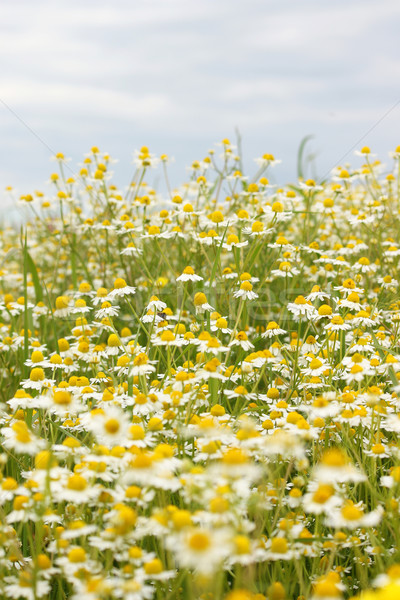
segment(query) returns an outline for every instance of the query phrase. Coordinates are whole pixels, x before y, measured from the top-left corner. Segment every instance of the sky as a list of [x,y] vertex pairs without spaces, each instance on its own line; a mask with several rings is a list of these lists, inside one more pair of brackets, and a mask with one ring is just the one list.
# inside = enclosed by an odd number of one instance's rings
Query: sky
[[73,169],[94,144],[120,160],[115,167],[115,181],[123,188],[132,176],[132,151],[146,144],[156,154],[166,153],[176,159],[169,169],[173,186],[186,181],[187,167],[225,137],[235,142],[235,130],[240,132],[245,163],[250,175],[255,171],[254,158],[268,152],[283,161],[271,174],[272,180],[282,184],[296,179],[296,154],[303,136],[314,135],[308,149],[315,157],[312,175],[325,176],[336,165],[348,161],[358,164],[353,150],[367,144],[389,165],[388,152],[400,144],[400,1],[394,0],[163,0],[2,0],[0,7],[0,207],[7,207],[4,188],[11,184],[19,195],[46,188],[45,184],[55,165],[49,161],[52,154],[60,151],[72,159]]

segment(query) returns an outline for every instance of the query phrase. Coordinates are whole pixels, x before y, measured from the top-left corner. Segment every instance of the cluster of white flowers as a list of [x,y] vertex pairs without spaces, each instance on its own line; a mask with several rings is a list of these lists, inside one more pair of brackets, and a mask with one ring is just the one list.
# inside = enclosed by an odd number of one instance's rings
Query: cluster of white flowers
[[241,174],[234,146],[223,139],[221,167],[213,151],[191,165],[189,182],[163,196],[146,183],[149,170],[161,162],[166,171],[168,156],[155,157],[145,146],[134,155],[135,173],[127,190],[120,190],[111,182],[111,158],[93,147],[76,178],[52,174],[53,195],[21,196],[20,203],[35,212],[26,223],[26,239],[13,229],[1,229],[0,418],[0,540],[0,590],[3,598],[71,598],[80,600],[221,598],[255,600],[302,597],[320,600],[353,594],[376,579],[378,600],[400,583],[397,540],[400,500],[400,299],[399,295],[400,149],[395,153],[393,171],[386,174],[366,147],[360,152],[366,162],[356,170],[336,168],[331,181],[318,186],[312,179],[279,188],[270,184],[264,172],[278,162],[270,153],[257,160],[259,171],[254,182]]

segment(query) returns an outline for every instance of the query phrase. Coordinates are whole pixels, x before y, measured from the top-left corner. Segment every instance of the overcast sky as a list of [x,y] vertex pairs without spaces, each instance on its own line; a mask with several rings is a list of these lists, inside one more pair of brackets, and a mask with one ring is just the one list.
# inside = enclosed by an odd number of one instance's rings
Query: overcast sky
[[[124,185],[131,175],[133,150],[145,144],[155,153],[167,153],[175,157],[171,178],[176,185],[187,177],[186,167],[224,137],[234,139],[235,127],[240,130],[248,166],[254,157],[268,152],[283,160],[273,175],[279,183],[295,179],[296,152],[303,135],[316,135],[310,147],[315,152],[318,175],[323,176],[366,134],[359,146],[368,144],[386,160],[388,151],[400,143],[400,104],[390,110],[400,98],[400,0],[72,0],[2,0],[0,6],[0,98],[13,112],[0,104],[0,190],[11,184],[21,193],[44,188],[44,183],[55,166],[49,160],[52,151],[62,151],[77,164],[93,144],[120,160],[116,168],[117,183]],[[24,121],[42,141],[37,138],[15,115]],[[358,161],[351,153],[344,160]]]

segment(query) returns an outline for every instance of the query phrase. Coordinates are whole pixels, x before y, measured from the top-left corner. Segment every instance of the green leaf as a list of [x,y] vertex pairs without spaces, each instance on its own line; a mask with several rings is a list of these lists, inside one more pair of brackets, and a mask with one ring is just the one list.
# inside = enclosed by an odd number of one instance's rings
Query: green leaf
[[36,301],[37,303],[43,301],[43,293],[37,270],[34,262],[26,247],[25,247],[25,252],[24,259],[26,262],[26,266],[27,270],[31,273],[33,283],[35,291]]
[[310,140],[314,138],[314,136],[312,135],[306,135],[302,140],[300,144],[297,156],[297,172],[299,180],[304,178],[304,155],[305,147]]

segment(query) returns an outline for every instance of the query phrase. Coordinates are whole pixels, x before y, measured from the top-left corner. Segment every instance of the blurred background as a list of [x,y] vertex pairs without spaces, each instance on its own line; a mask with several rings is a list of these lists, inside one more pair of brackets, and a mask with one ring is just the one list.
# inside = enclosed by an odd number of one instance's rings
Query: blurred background
[[309,176],[325,176],[338,162],[359,164],[360,159],[353,156],[354,149],[366,144],[390,165],[387,152],[400,144],[400,3],[396,0],[336,0],[332,2],[321,0],[127,0],[2,0],[0,7],[0,51],[1,69],[0,92],[0,197],[5,207],[5,186],[12,185],[20,195],[45,187],[45,182],[57,165],[48,161],[52,153],[60,151],[72,159],[73,169],[94,144],[120,161],[115,165],[115,181],[123,187],[132,175],[132,151],[146,144],[154,154],[166,153],[176,159],[169,169],[173,186],[187,179],[187,167],[225,137],[235,143],[235,129],[240,131],[245,164],[250,175],[257,169],[252,159],[267,152],[282,160],[269,177],[279,184],[296,179],[296,156],[301,139],[309,133],[314,136],[307,148],[315,157]]

